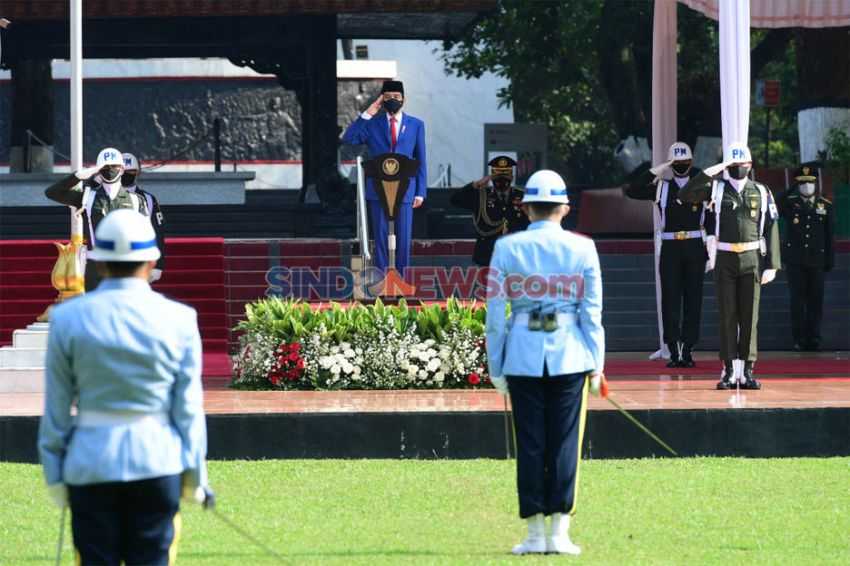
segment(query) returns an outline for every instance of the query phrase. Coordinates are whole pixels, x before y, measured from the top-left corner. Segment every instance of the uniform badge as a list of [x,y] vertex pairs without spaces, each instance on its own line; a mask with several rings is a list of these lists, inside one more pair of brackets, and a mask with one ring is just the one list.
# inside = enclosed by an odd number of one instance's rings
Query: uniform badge
[[795,225],[800,223],[800,221],[798,217],[795,217],[793,220],[793,224],[795,224]]
[[823,203],[819,201],[815,210],[815,213],[819,215],[826,215],[827,211]]
[[751,218],[756,218],[757,216],[757,211],[755,210],[751,210],[750,213]]

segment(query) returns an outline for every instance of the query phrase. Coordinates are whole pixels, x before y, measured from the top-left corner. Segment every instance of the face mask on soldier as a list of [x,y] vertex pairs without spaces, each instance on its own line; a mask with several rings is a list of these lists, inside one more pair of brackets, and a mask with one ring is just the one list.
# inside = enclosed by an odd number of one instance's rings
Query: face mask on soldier
[[104,183],[113,183],[118,180],[122,173],[122,167],[118,166],[108,165],[103,167],[100,171],[100,176]]
[[402,106],[403,102],[397,99],[392,98],[384,100],[382,104],[385,110],[391,115],[395,115]]
[[691,168],[691,162],[686,162],[684,163],[673,163],[671,167],[673,171],[674,175],[681,177],[686,176]]
[[492,183],[495,189],[502,191],[507,190],[510,186],[510,180],[506,178],[502,177],[496,177],[492,179]]
[[136,184],[137,173],[133,173],[129,172],[125,172],[121,178],[122,185],[125,187],[131,187]]
[[809,197],[813,195],[815,190],[814,183],[804,183],[799,185],[799,191],[801,195],[805,197]]
[[749,166],[745,165],[732,165],[727,169],[731,178],[739,180],[744,179],[747,175],[749,171]]

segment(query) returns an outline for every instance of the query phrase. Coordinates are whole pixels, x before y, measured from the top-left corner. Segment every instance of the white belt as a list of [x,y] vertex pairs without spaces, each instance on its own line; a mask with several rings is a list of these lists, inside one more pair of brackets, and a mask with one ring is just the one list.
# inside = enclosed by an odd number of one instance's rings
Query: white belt
[[703,234],[701,230],[695,230],[691,231],[667,232],[662,232],[661,237],[662,240],[685,240],[690,239],[703,238]]
[[125,425],[134,424],[149,419],[160,424],[170,424],[170,418],[168,412],[145,413],[122,411],[106,411],[84,410],[78,412],[77,421],[77,427],[82,428]]
[[736,243],[717,242],[717,249],[719,250],[737,253],[742,253],[747,251],[758,250],[761,246],[761,241],[752,241],[754,242]]
[[[559,312],[557,318],[559,326],[575,324],[578,322],[578,315],[575,313],[571,313]],[[529,321],[529,313],[524,312],[522,313],[514,313],[511,318],[514,324],[523,324],[527,325]]]

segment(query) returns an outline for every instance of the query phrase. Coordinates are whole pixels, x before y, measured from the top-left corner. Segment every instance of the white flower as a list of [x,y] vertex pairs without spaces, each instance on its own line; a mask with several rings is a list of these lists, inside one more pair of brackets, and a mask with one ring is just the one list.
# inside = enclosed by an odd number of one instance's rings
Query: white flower
[[340,348],[344,350],[350,349],[351,346],[350,343],[344,341],[340,343]]
[[347,358],[354,358],[356,355],[355,351],[349,348],[344,351],[344,356]]
[[445,377],[445,373],[442,371],[438,371],[434,376],[434,380],[438,383],[442,383],[444,381]]
[[424,370],[419,370],[418,375],[418,377],[422,379],[426,379],[428,376],[428,375],[427,371],[423,369]]
[[339,365],[335,364],[331,366],[330,370],[333,375],[334,373],[335,379],[333,380],[337,379],[341,369]]
[[407,369],[408,373],[409,376],[414,377],[417,375],[418,371],[419,371],[417,366],[415,365],[409,365]]
[[352,364],[345,362],[347,363],[343,363],[342,368],[343,372],[347,374],[349,374],[353,372],[354,367]]
[[330,351],[332,352],[330,353],[336,354],[340,351],[340,347],[338,346],[333,346]]
[[430,372],[436,371],[440,366],[440,360],[437,358],[432,358],[428,363],[426,367],[426,369]]

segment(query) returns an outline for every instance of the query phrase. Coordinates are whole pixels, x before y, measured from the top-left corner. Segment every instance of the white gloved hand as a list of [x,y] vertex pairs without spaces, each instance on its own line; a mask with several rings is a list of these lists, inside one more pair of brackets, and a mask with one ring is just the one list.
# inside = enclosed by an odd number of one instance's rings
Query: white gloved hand
[[711,166],[707,168],[703,171],[707,176],[713,177],[720,174],[727,166],[726,162],[722,162],[715,165]]
[[192,487],[188,486],[183,486],[182,493],[182,498],[186,501],[201,504],[206,500],[206,493],[205,489],[201,486]]
[[490,379],[493,385],[501,395],[506,395],[508,392],[508,383],[506,378],[502,376],[491,376]]
[[55,505],[61,508],[69,505],[68,497],[68,489],[66,484],[62,482],[56,482],[58,483],[51,484],[47,486],[48,494]]
[[650,168],[650,172],[656,176],[660,176],[670,168],[673,162],[672,160],[667,162],[661,163],[654,167]]
[[75,171],[75,175],[78,179],[82,180],[86,180],[97,174],[99,172],[99,168],[95,166],[92,167],[84,168],[76,172]]
[[588,374],[589,380],[590,378],[589,389],[591,394],[598,397],[608,397],[608,388],[607,381],[604,374],[601,370],[594,370],[594,372]]
[[761,285],[765,285],[771,282],[775,279],[777,271],[776,269],[768,269],[763,272],[761,279]]
[[154,268],[151,273],[150,280],[149,282],[152,283],[157,281],[161,278],[162,274],[162,270],[160,269]]
[[706,263],[706,273],[714,269],[716,261],[717,249],[717,238],[714,236],[708,236],[706,239],[706,246],[708,255],[708,259]]

